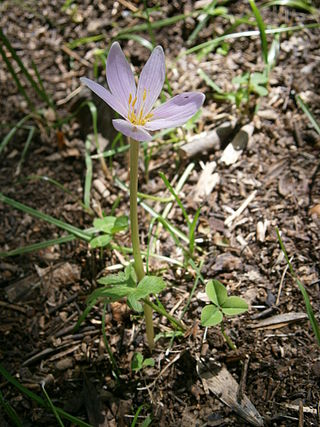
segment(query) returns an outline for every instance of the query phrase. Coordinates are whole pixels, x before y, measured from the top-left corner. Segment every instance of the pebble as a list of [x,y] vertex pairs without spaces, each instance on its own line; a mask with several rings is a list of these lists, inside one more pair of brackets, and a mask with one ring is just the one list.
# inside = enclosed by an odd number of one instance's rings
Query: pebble
[[60,371],[63,371],[73,367],[73,359],[71,357],[67,357],[67,358],[57,361],[55,367],[56,365],[56,369]]

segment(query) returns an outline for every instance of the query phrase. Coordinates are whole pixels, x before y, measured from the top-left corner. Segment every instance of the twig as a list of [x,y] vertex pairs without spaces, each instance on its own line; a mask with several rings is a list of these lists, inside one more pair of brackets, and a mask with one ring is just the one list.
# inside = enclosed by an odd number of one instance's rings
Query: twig
[[[277,296],[276,302],[276,306],[280,305],[279,304],[280,297],[282,289],[285,276],[289,267],[289,266],[287,263],[286,266],[282,274],[282,275],[281,279]],[[292,261],[293,257],[291,257],[290,259],[290,263]]]
[[246,380],[248,371],[248,367],[250,359],[250,356],[246,354],[245,359],[243,365],[241,376],[238,389],[237,392],[237,400],[240,405],[245,393]]
[[242,214],[242,213],[252,201],[255,197],[257,193],[257,189],[250,194],[250,195],[235,212],[227,218],[226,219],[224,222],[226,226],[230,226],[233,221]]

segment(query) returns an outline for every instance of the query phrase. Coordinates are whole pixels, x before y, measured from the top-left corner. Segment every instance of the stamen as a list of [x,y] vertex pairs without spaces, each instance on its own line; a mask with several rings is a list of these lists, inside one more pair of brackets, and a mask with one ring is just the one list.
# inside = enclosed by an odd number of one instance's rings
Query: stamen
[[135,125],[139,125],[143,126],[153,117],[153,113],[148,113],[148,114],[144,116],[144,107],[146,100],[147,95],[147,91],[148,90],[144,89],[142,99],[142,104],[140,107],[139,111],[135,111],[134,107],[137,101],[137,95],[132,101],[132,95],[130,92],[129,97],[129,102],[128,118],[131,123]]

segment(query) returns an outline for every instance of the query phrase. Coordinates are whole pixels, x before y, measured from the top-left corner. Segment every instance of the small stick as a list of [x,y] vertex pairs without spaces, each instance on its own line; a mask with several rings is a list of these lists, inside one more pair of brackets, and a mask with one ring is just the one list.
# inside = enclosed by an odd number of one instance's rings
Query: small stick
[[215,149],[220,149],[220,146],[224,144],[232,135],[234,131],[236,123],[235,120],[231,122],[227,122],[213,130],[196,136],[197,137],[192,138],[190,142],[184,145],[179,148],[179,153],[180,157],[184,160],[189,159],[199,154]]
[[235,219],[241,215],[244,210],[245,210],[255,197],[257,193],[257,190],[254,190],[243,203],[234,213],[227,218],[226,219],[224,222],[226,226],[230,226],[234,219]]
[[237,392],[237,400],[240,405],[243,398],[245,390],[246,380],[248,371],[248,367],[250,359],[250,356],[246,354],[245,359],[243,365],[243,370],[242,368],[241,376]]
[[[277,297],[276,302],[276,307],[277,305],[278,307],[281,294],[282,289],[285,276],[287,271],[289,267],[289,266],[287,263],[282,275],[280,283]],[[289,261],[291,262],[293,258],[292,256]]]
[[302,427],[304,426],[304,422],[303,403],[301,399],[299,402],[299,418],[298,427]]

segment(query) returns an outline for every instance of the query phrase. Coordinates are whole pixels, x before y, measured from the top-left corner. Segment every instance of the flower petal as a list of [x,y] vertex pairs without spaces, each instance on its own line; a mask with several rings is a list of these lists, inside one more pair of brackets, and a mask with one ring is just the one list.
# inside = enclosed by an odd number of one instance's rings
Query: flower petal
[[132,72],[130,66],[125,57],[118,42],[114,42],[111,47],[107,58],[106,69],[106,76],[108,85],[111,92],[119,101],[124,108],[128,111],[129,105],[128,106],[130,93],[133,100],[136,94],[136,87],[133,73]]
[[183,124],[195,114],[203,104],[205,98],[204,94],[197,92],[185,92],[172,98],[152,111],[153,116],[151,120],[144,125],[145,129],[152,131],[166,128],[179,126]]
[[82,83],[89,87],[92,91],[104,101],[113,109],[124,117],[128,116],[127,115],[127,111],[117,98],[101,85],[87,78],[83,77],[80,79]]
[[[136,113],[139,114],[142,106],[143,106],[143,114],[144,116],[149,113],[158,97],[162,89],[165,78],[165,59],[163,50],[161,46],[157,46],[153,51],[147,62],[143,68],[139,79],[137,91],[137,96]],[[145,103],[144,100],[144,93],[145,95]]]
[[126,136],[130,137],[138,141],[151,141],[152,137],[142,126],[136,126],[130,123],[129,121],[121,119],[115,119],[113,120],[112,121],[113,125],[116,130],[122,133]]

